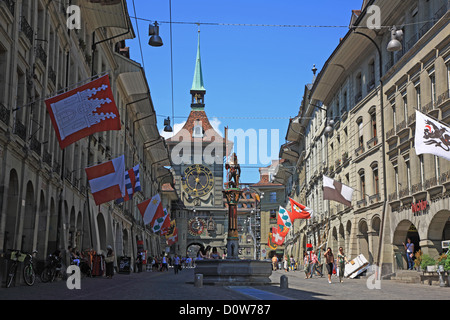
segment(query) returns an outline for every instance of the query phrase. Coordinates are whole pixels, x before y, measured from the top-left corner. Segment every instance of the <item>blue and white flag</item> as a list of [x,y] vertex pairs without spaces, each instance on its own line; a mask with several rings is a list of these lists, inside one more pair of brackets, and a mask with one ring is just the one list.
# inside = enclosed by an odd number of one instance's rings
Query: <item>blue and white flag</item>
[[139,175],[139,164],[134,167],[130,169],[125,172],[125,180],[126,194],[124,198],[117,199],[115,203],[119,204],[129,200],[133,198],[134,193],[137,192],[141,191],[141,187]]

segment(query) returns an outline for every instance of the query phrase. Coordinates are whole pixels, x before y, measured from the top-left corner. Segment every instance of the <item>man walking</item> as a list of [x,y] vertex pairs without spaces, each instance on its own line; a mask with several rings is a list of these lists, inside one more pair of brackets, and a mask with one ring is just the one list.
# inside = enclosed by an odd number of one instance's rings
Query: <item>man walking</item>
[[180,265],[180,259],[177,254],[176,256],[175,254],[174,260],[173,258],[173,263],[174,273],[177,274],[178,274],[179,269]]

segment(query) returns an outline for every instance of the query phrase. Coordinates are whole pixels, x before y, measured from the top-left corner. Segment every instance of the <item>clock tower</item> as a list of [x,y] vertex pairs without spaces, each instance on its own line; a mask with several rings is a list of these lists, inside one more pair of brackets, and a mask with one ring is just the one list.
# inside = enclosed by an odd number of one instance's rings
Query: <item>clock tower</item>
[[[224,182],[224,159],[227,150],[225,140],[212,126],[205,112],[205,100],[206,90],[204,86],[200,50],[200,32],[199,30],[197,54],[193,81],[190,93],[192,98],[191,103],[191,110],[188,118],[182,129],[166,141],[170,152],[175,179],[175,187],[185,207],[185,217],[177,217],[177,223],[179,234],[179,239],[181,247],[185,247],[187,252],[177,252],[181,255],[196,255],[199,248],[216,247],[221,255],[226,247],[227,225],[227,218],[222,191]],[[186,233],[184,239],[180,233]]]

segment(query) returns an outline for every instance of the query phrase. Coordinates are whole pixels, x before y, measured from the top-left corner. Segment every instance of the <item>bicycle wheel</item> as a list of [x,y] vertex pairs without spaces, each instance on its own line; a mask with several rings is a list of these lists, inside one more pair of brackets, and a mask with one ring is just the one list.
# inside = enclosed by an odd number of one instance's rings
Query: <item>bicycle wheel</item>
[[12,263],[8,271],[8,273],[6,281],[6,286],[8,289],[11,285],[14,279],[16,273],[17,267],[17,262],[12,262]]
[[40,276],[42,282],[45,283],[49,282],[52,278],[52,273],[53,273],[51,268],[49,267],[45,267],[43,271]]
[[34,284],[35,280],[35,272],[32,264],[28,264],[24,267],[23,274],[25,283],[29,286],[31,286]]

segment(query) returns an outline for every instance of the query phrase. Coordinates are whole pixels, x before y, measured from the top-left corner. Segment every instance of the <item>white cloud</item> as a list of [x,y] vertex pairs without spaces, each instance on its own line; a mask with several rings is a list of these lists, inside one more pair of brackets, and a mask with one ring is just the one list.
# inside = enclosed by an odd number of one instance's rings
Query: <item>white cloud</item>
[[224,134],[220,128],[221,122],[218,118],[214,117],[214,119],[213,117],[211,121],[210,119],[210,123],[214,130],[216,130],[223,138],[224,136]]

